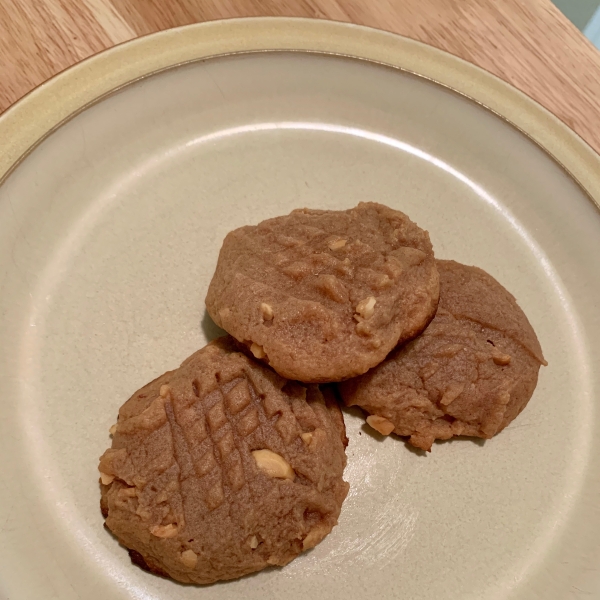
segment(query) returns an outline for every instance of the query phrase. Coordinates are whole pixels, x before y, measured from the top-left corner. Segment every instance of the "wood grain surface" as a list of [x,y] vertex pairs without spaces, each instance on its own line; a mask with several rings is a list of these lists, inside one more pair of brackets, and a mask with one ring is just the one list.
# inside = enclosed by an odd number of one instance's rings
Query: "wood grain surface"
[[534,98],[568,124],[596,149],[600,152],[600,54],[549,0],[101,0],[0,0],[0,112],[47,78],[78,61],[113,45],[166,28],[214,19],[247,16],[299,16],[346,21],[392,31],[427,43],[457,55],[494,73]]

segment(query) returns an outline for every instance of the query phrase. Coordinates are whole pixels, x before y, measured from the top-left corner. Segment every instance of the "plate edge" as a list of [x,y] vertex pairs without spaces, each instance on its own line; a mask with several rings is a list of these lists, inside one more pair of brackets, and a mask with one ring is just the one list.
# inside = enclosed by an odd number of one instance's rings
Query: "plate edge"
[[600,209],[600,156],[577,134],[550,112],[524,93],[484,69],[437,48],[396,34],[348,23],[303,18],[257,17],[204,22],[162,31],[127,41],[90,57],[59,73],[30,92],[0,115],[0,139],[5,140],[0,160],[0,185],[29,153],[51,133],[83,110],[129,84],[162,71],[188,63],[231,54],[267,51],[299,51],[339,55],[390,66],[434,82],[488,109],[525,135],[550,156],[582,189],[595,206]]

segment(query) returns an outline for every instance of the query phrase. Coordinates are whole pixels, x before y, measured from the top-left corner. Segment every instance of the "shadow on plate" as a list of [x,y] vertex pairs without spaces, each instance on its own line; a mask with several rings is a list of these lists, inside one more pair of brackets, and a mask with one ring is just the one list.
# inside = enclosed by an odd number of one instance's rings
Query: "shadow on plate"
[[203,333],[206,337],[208,343],[214,340],[227,334],[227,332],[216,325],[208,313],[205,308],[200,325]]

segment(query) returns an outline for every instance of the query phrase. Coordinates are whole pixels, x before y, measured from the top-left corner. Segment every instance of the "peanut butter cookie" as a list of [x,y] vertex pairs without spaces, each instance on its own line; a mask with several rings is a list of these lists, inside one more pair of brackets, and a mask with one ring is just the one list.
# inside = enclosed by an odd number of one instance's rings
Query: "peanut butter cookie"
[[362,374],[379,363],[399,343],[413,338],[425,328],[435,313],[439,295],[438,275],[428,234],[402,213],[376,203],[363,203],[347,211],[295,210],[291,214],[232,231],[225,238],[206,300],[207,310],[217,324],[250,348],[255,357],[266,362],[283,377],[307,382],[338,381]]
[[132,560],[147,569],[182,582],[203,584],[240,577],[272,565],[284,565],[322,540],[336,524],[349,485],[341,479],[346,462],[345,447],[347,443],[342,415],[330,392],[288,381],[238,351],[232,338],[221,338],[189,357],[177,370],[168,372],[138,391],[120,408],[111,446],[100,459],[102,497],[101,504],[106,526],[130,552]]
[[381,364],[364,375],[339,385],[340,394],[347,405],[358,405],[370,414],[366,421],[382,434],[394,433],[409,437],[410,444],[429,451],[435,439],[446,439],[460,435],[490,438],[507,426],[525,407],[536,387],[540,365],[546,364],[535,332],[513,296],[492,277],[480,269],[449,261],[437,260],[437,266],[440,276],[440,301],[436,317],[421,336],[396,350]]

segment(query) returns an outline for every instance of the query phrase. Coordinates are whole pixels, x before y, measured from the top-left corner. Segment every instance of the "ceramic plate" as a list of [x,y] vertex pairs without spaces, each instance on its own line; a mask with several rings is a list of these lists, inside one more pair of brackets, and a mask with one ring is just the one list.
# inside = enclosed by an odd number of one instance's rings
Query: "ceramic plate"
[[[217,600],[407,598],[412,600],[589,598],[600,594],[600,461],[598,401],[600,343],[598,258],[600,254],[600,159],[575,134],[526,97],[485,72],[437,50],[389,34],[341,24],[265,19],[193,26],[134,41],[84,62],[37,89],[0,118],[1,159],[0,214],[0,452],[3,474],[0,489],[0,589],[8,599],[192,599]],[[139,387],[181,361],[217,334],[202,306],[223,237],[229,230],[301,207],[344,209],[370,199],[404,211],[430,233],[437,255],[484,267],[515,294],[538,334],[549,363],[525,412],[499,436],[484,443],[462,440],[436,444],[428,456],[417,455],[397,439],[379,440],[366,433],[357,414],[345,413],[350,440],[346,478],[352,486],[337,528],[320,546],[283,568],[200,589],[148,575],[132,565],[125,550],[101,527],[97,459],[110,442],[108,430],[120,405]]]

